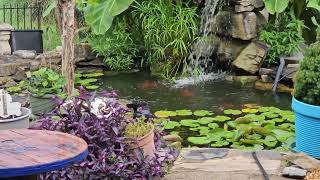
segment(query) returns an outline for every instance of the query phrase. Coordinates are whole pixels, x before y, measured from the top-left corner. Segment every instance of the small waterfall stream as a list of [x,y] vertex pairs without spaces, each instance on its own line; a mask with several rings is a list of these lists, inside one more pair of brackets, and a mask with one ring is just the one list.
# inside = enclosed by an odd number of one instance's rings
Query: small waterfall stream
[[211,41],[209,36],[210,36],[214,27],[216,14],[222,4],[226,0],[206,0],[205,5],[202,11],[200,28],[199,29],[199,38],[193,46],[192,51],[188,59],[189,59],[188,72],[191,76],[186,78],[179,79],[175,81],[175,87],[179,87],[187,85],[197,84],[201,82],[213,80],[220,79],[224,77],[224,73],[220,71],[216,72],[209,72],[211,73],[206,72],[211,66],[215,66],[215,60],[211,58],[211,57],[214,52],[214,47]]

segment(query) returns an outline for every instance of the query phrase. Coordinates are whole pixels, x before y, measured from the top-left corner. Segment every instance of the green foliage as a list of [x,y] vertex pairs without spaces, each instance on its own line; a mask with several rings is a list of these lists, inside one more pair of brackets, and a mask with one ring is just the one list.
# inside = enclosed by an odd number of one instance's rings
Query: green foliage
[[271,65],[278,62],[280,56],[289,56],[299,51],[300,51],[300,46],[304,41],[302,36],[302,32],[304,25],[302,21],[294,19],[292,19],[287,15],[282,15],[278,20],[278,26],[274,27],[274,22],[270,21],[264,28],[260,33],[259,39],[270,45],[270,50],[267,56],[267,65]]
[[26,86],[28,91],[33,95],[36,96],[43,96],[48,94],[53,95],[57,95],[61,97],[65,97],[65,95],[63,92],[63,87],[65,86],[66,82],[66,81],[63,76],[57,73],[50,69],[44,68],[43,68],[36,71],[32,72],[28,82]]
[[137,22],[141,25],[145,46],[147,50],[146,58],[148,63],[155,66],[159,71],[160,75],[164,78],[171,78],[176,76],[179,70],[181,70],[187,63],[187,58],[190,54],[191,46],[196,37],[197,27],[197,19],[198,17],[196,9],[197,8],[185,7],[181,3],[173,4],[172,1],[158,0],[151,0],[140,3],[137,2],[135,6],[134,4],[135,11],[134,11]]
[[97,86],[98,78],[104,75],[105,74],[97,72],[95,73],[86,73],[82,74],[80,73],[76,73],[75,78],[75,87],[82,86],[88,90],[95,90],[99,88],[98,84]]
[[124,134],[125,134],[125,137],[132,138],[140,138],[148,134],[153,128],[154,127],[153,124],[145,122],[143,118],[139,119],[135,122],[131,123],[126,126]]
[[131,33],[129,32],[128,25],[124,18],[119,17],[117,23],[114,24],[113,28],[109,30],[109,31],[102,35],[91,35],[87,39],[93,50],[93,51],[97,52],[99,56],[105,56],[104,61],[108,67],[109,67],[113,70],[127,70],[131,68],[133,64],[133,58],[135,57],[137,50],[135,45],[131,37]]
[[[254,107],[253,109],[246,107],[246,114],[242,114],[241,111],[234,109],[227,110],[226,113],[232,115],[231,117],[220,115],[213,117],[202,117],[196,120],[192,119],[198,117],[195,115],[189,115],[190,119],[183,119],[179,121],[180,118],[184,118],[186,116],[172,116],[170,121],[167,120],[163,123],[165,131],[178,133],[185,141],[191,145],[197,145],[207,147],[229,147],[247,150],[258,150],[267,149],[281,151],[287,151],[290,149],[290,145],[294,142],[294,135],[295,133],[294,122],[292,118],[294,112],[284,110],[274,107]],[[167,112],[176,112],[174,111],[164,111]],[[206,110],[200,110],[203,112]]]
[[295,83],[295,89],[294,96],[299,100],[306,103],[313,105],[320,105],[320,55],[319,57],[320,51],[320,43],[319,41],[309,46],[311,47],[307,49],[305,56],[303,60],[300,64],[299,70],[296,76]]
[[287,7],[289,3],[289,0],[264,0],[265,5],[268,10],[269,13],[272,14],[284,12]]

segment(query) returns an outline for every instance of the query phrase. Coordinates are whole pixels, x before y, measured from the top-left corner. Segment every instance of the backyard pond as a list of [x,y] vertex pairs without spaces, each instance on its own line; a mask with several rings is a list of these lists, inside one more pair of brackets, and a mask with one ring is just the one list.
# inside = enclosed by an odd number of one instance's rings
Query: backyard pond
[[147,102],[150,107],[152,112],[158,117],[155,121],[163,125],[164,130],[169,134],[178,135],[182,138],[182,146],[185,147],[195,146],[200,147],[228,147],[240,149],[275,149],[281,151],[285,151],[290,149],[290,145],[294,142],[294,118],[293,114],[290,110],[291,96],[288,94],[277,94],[256,90],[252,88],[244,88],[222,80],[213,81],[196,85],[192,85],[176,88],[171,85],[160,83],[162,81],[142,72],[128,74],[124,73],[106,77],[102,79],[102,88],[113,89],[117,90],[120,96],[129,100],[141,100]]

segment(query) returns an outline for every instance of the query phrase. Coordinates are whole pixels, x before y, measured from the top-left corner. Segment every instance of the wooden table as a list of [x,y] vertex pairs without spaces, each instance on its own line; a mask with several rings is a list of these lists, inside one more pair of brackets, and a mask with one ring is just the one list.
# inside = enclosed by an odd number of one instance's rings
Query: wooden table
[[88,154],[88,148],[87,144],[83,139],[67,134],[59,132],[39,130],[34,130],[21,129],[17,130],[6,130],[0,131],[0,178],[10,178],[15,177],[15,179],[27,179],[26,177],[67,167],[75,163],[81,162]]

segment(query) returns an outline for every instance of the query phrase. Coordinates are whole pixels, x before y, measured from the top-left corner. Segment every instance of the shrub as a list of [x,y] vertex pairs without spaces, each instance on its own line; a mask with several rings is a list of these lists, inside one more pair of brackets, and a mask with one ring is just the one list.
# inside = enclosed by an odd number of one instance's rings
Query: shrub
[[300,51],[300,46],[304,41],[302,35],[302,31],[304,26],[303,21],[298,20],[289,18],[288,15],[283,15],[285,16],[280,17],[277,23],[270,21],[264,28],[260,33],[259,39],[271,46],[270,50],[267,56],[267,65],[271,65],[277,63],[281,55],[282,56],[289,56],[295,53]]
[[[79,137],[85,140],[88,145],[89,154],[83,162],[62,170],[50,172],[42,175],[42,179],[100,179],[107,178],[130,179],[146,179],[153,176],[164,176],[163,166],[168,162],[173,159],[173,155],[169,153],[175,151],[169,151],[164,157],[157,154],[155,158],[149,157],[137,159],[132,155],[124,136],[125,127],[133,120],[128,115],[128,110],[115,99],[117,93],[111,92],[104,92],[100,94],[102,98],[95,98],[94,93],[85,92],[83,89],[79,89],[80,96],[75,98],[66,105],[66,101],[60,101],[58,107],[50,114],[45,118],[40,121],[38,129],[43,129],[68,133]],[[160,137],[158,133],[156,137]]]
[[36,71],[32,72],[30,77],[29,80],[26,85],[27,89],[32,95],[37,96],[42,96],[47,94],[51,94],[61,96],[59,97],[64,97],[65,95],[63,92],[63,87],[65,86],[66,82],[66,81],[63,76],[57,73],[50,69],[44,68],[43,68]]
[[299,70],[296,76],[295,81],[295,90],[294,94],[295,98],[303,102],[313,105],[320,105],[320,55],[320,43],[319,41],[309,46],[311,47],[307,49],[305,56],[303,60],[300,64]]

